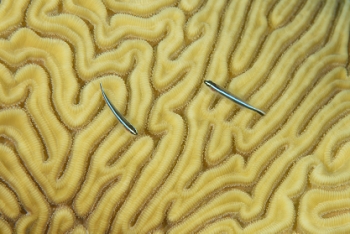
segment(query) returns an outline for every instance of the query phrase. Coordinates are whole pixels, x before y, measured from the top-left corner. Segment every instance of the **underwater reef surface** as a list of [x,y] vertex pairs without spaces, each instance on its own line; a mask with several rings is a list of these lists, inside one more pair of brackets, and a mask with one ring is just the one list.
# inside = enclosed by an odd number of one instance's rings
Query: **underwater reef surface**
[[[294,233],[350,233],[350,27],[350,0],[235,0],[229,1],[207,0],[137,0],[133,1],[115,0],[1,0],[0,8],[0,233]],[[224,98],[203,85],[203,80],[211,80],[266,113],[263,117]],[[138,131],[136,137],[127,131],[111,112],[101,94],[100,83],[113,104]]]

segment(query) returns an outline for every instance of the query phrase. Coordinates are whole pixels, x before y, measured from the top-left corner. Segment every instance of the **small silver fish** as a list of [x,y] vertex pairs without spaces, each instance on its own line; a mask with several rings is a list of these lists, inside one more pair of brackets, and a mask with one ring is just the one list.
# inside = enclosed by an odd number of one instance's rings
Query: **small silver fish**
[[112,112],[124,127],[130,132],[134,135],[137,135],[138,133],[135,127],[127,121],[113,105],[108,98],[105,93],[101,83],[100,84],[101,91],[105,101],[111,110]]
[[219,87],[218,85],[213,82],[209,80],[205,80],[204,83],[209,87],[223,96],[236,103],[240,105],[256,112],[263,116],[265,115],[265,112],[262,111],[250,105],[232,94],[228,91],[223,88]]

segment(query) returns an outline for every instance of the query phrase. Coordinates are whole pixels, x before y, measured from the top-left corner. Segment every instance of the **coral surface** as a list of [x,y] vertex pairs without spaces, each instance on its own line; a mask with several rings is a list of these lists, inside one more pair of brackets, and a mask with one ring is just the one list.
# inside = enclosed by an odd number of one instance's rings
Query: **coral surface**
[[[350,66],[349,61],[350,1],[344,0],[177,0],[32,0],[1,0],[0,11],[0,233],[279,233],[350,233]],[[203,80],[211,80],[265,112],[265,117],[241,107],[218,95],[203,84]],[[117,120],[104,101],[99,86],[101,82],[113,105],[138,129],[138,136],[131,135]]]

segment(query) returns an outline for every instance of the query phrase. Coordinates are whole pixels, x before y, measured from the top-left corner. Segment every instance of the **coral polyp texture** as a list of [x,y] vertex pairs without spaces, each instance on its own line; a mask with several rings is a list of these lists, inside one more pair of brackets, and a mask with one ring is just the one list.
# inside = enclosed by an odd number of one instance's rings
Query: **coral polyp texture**
[[[350,233],[350,43],[350,1],[342,0],[255,0],[209,1],[195,0],[124,1],[112,0],[1,0],[0,8],[0,233],[294,233]],[[203,80],[211,80],[266,113],[262,116],[223,98],[203,84]],[[138,131],[138,136],[131,135],[114,116],[102,98],[100,83],[113,104]]]

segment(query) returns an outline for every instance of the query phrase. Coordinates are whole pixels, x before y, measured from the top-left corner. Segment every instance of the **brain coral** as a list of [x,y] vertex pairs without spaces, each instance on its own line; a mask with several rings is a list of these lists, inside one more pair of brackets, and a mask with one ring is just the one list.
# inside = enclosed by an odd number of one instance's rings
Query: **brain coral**
[[[350,1],[346,0],[206,0],[133,0],[2,0],[0,6],[0,233],[294,233],[350,233],[350,45]],[[240,107],[216,94],[203,84],[203,80],[212,80],[267,113],[263,116]],[[104,101],[99,87],[100,81],[114,106],[135,126],[139,133],[136,137],[126,131],[113,115]]]

